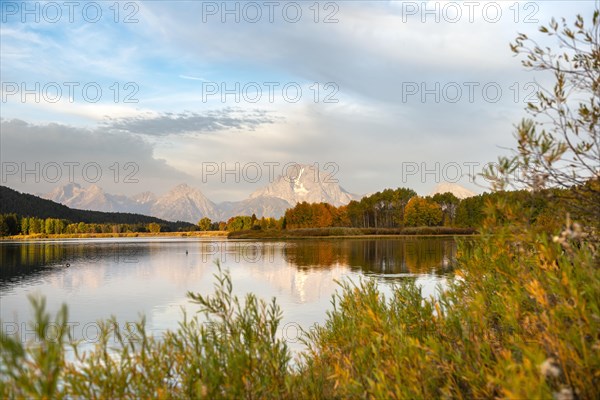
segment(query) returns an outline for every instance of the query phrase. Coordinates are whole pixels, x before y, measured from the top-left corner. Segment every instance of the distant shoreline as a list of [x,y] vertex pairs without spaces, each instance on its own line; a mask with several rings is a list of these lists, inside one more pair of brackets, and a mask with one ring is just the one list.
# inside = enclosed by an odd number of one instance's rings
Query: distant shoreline
[[55,239],[79,239],[102,238],[124,238],[167,237],[196,238],[213,238],[269,240],[286,239],[348,238],[410,237],[453,236],[465,236],[477,234],[476,230],[472,228],[432,227],[418,227],[414,228],[308,228],[284,230],[251,230],[230,232],[226,231],[201,231],[179,232],[163,232],[155,233],[145,232],[123,233],[93,233],[71,234],[48,234],[18,235],[2,237],[0,241],[40,240]]
[[472,235],[478,232],[472,228],[435,227],[384,228],[359,228],[334,227],[330,228],[307,228],[279,230],[253,230],[230,232],[228,239],[291,239],[314,238],[363,238],[386,237],[427,236],[441,236]]
[[63,239],[79,239],[102,238],[125,238],[148,237],[226,237],[229,232],[223,231],[193,231],[189,232],[163,232],[155,233],[145,232],[123,233],[90,233],[68,234],[46,234],[18,235],[2,237],[1,236],[0,241],[29,240]]

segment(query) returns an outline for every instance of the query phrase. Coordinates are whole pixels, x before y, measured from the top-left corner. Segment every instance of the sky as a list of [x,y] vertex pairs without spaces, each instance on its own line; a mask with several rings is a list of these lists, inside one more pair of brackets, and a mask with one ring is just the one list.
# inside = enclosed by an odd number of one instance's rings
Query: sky
[[472,177],[514,145],[514,126],[527,115],[524,109],[538,85],[547,87],[552,77],[525,70],[508,46],[520,32],[546,43],[536,29],[554,17],[572,20],[578,13],[589,17],[595,1],[507,1],[497,2],[427,1],[242,1],[131,1],[15,2],[2,0],[0,34],[0,132],[1,184],[29,193],[45,193],[62,184],[73,182],[86,186],[96,183],[109,193],[128,195],[149,191],[160,195],[182,182],[198,188],[213,201],[239,201],[274,179],[294,163],[311,164],[331,173],[345,190],[359,195],[397,187],[408,187],[427,195],[439,182],[457,183],[477,193],[486,189],[485,179]]

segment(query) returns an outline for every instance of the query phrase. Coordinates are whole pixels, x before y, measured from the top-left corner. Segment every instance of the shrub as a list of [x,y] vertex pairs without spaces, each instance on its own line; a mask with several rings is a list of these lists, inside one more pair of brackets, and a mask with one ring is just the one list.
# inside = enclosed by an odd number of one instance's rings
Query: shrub
[[325,325],[311,332],[306,339],[308,347],[300,375],[306,384],[303,388],[310,397],[337,398],[490,398],[502,397],[523,398],[548,398],[571,394],[576,398],[597,398],[600,385],[600,287],[600,271],[594,248],[568,235],[554,243],[541,236],[517,244],[512,235],[486,235],[474,242],[460,244],[457,277],[437,299],[422,299],[420,289],[411,280],[398,285],[387,300],[372,281],[364,281],[358,285],[343,284],[341,293],[336,295]]

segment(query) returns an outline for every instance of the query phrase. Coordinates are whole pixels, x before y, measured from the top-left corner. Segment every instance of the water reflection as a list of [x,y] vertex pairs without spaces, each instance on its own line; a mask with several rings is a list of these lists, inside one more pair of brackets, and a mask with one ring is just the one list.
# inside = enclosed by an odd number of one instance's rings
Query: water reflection
[[9,288],[19,283],[31,284],[43,277],[57,271],[62,268],[67,268],[73,265],[84,263],[96,264],[100,266],[107,263],[135,263],[143,252],[148,252],[148,248],[138,243],[95,242],[59,241],[46,241],[44,242],[24,242],[0,243],[0,290]]
[[231,262],[248,264],[273,263],[280,258],[299,271],[306,271],[344,266],[364,274],[389,275],[404,274],[424,274],[443,275],[451,269],[456,253],[456,242],[451,238],[444,238],[360,239],[305,240],[284,242],[221,241],[190,241],[182,240],[156,241],[122,240],[117,242],[108,240],[84,241],[22,242],[0,243],[0,290],[71,265],[78,265],[137,264],[142,260],[167,251],[168,246],[176,248],[183,246],[204,264],[218,258],[223,263]]
[[413,238],[393,239],[380,238],[374,239],[323,240],[288,244],[284,249],[284,258],[299,269],[324,268],[340,265],[346,265],[362,273],[382,275],[391,274],[427,274],[442,275],[448,272],[452,266],[456,253],[456,242],[450,238]]
[[0,242],[0,310],[3,323],[15,324],[32,319],[27,295],[40,294],[47,298],[49,310],[55,312],[63,302],[69,304],[69,320],[81,328],[114,315],[121,325],[138,321],[140,314],[146,315],[148,330],[157,332],[175,328],[181,317],[181,307],[192,314],[198,310],[186,297],[187,291],[209,294],[213,292],[215,267],[214,260],[220,260],[222,265],[231,272],[235,294],[242,296],[251,291],[266,300],[276,297],[284,313],[283,327],[291,324],[306,328],[325,320],[332,296],[338,288],[337,281],[352,280],[366,275],[376,277],[384,293],[389,289],[389,283],[404,279],[414,279],[422,286],[425,297],[433,294],[437,285],[444,282],[446,273],[451,270],[456,251],[455,242],[450,238],[422,238],[332,239],[260,242],[256,241],[171,238],[108,239],[24,242]]

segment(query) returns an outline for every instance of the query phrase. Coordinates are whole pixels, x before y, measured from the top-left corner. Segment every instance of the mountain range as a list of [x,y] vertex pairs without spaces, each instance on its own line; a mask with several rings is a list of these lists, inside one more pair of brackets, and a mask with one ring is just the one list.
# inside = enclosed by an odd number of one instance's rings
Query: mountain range
[[[85,188],[76,183],[70,183],[59,187],[48,193],[39,196],[76,209],[110,212],[120,212],[142,214],[170,221],[181,221],[196,223],[203,217],[207,217],[214,221],[225,221],[234,216],[255,214],[258,218],[265,217],[279,218],[290,208],[303,201],[310,203],[323,202],[338,206],[346,204],[361,197],[348,192],[340,186],[330,173],[321,171],[310,165],[299,165],[291,176],[279,176],[266,186],[255,191],[247,199],[240,201],[215,203],[205,196],[201,191],[186,184],[180,184],[161,196],[148,191],[133,196],[115,195],[107,193],[100,187],[93,184]],[[451,192],[461,199],[475,194],[459,185],[451,183],[441,183],[435,189],[433,193]]]
[[131,213],[117,212],[108,212],[74,209],[47,199],[44,199],[34,195],[19,192],[8,187],[0,186],[0,214],[9,214],[13,213],[20,216],[34,217],[43,219],[50,218],[58,218],[78,222],[104,224],[142,224],[157,223],[169,231],[175,231],[188,228],[192,225],[183,221],[173,222],[164,220],[150,216]]
[[292,176],[279,176],[268,185],[252,193],[249,198],[242,201],[215,203],[206,197],[201,191],[186,184],[180,184],[161,196],[146,192],[131,196],[115,195],[104,192],[102,188],[93,184],[85,188],[75,182],[58,187],[40,197],[60,203],[72,208],[100,211],[138,213],[172,221],[183,221],[195,223],[202,217],[207,217],[215,221],[228,219],[233,216],[255,214],[258,218],[265,217],[279,218],[290,208],[300,202],[324,202],[337,206],[344,205],[359,197],[344,190],[330,175],[310,165],[299,165]]

